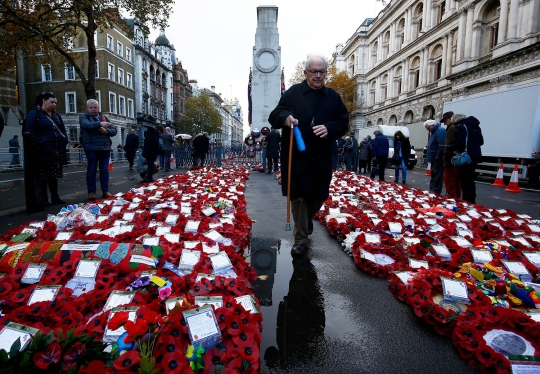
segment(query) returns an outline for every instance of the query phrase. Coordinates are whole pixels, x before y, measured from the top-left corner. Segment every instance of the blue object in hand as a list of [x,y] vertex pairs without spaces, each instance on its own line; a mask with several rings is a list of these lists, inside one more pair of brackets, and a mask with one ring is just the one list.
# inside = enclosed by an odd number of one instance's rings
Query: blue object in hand
[[294,129],[294,136],[296,139],[297,146],[299,151],[305,151],[306,148],[299,128],[297,127],[299,126],[295,126]]

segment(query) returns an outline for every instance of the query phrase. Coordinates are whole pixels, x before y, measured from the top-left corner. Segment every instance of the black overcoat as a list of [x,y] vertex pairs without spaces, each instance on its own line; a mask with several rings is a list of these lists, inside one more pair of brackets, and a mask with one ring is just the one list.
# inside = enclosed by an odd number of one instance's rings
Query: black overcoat
[[266,157],[271,158],[277,158],[279,157],[280,145],[280,141],[281,137],[278,131],[271,131],[270,133],[266,135],[266,141],[267,145],[266,150]]
[[[325,87],[318,90],[311,89],[305,80],[303,82],[292,86],[283,94],[276,108],[270,113],[268,121],[275,128],[282,128],[287,117],[291,115],[299,121],[299,127],[307,149],[303,152],[298,151],[296,144],[293,145],[291,183],[291,197],[306,197],[323,201],[327,199],[329,194],[329,186],[332,174],[332,143],[347,133],[349,120],[348,112],[339,94],[331,88]],[[285,128],[282,133],[281,146],[282,188],[283,196],[287,195],[289,144],[291,133],[291,128]],[[328,137],[320,138],[313,133],[312,122],[316,125],[324,124],[328,131]]]
[[[466,148],[473,164],[482,163],[482,156],[481,147],[484,143],[484,141],[479,120],[472,116],[471,116],[461,121],[457,128],[456,135],[457,151],[462,153]],[[466,125],[467,129],[464,129]]]

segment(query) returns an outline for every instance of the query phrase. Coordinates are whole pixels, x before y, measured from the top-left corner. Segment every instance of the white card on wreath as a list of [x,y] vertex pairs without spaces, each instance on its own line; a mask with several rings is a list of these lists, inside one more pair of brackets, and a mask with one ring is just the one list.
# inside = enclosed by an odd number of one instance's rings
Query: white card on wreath
[[179,243],[180,241],[180,234],[176,233],[165,233],[164,236],[165,239],[171,243]]
[[191,268],[196,265],[199,261],[200,260],[201,252],[196,250],[183,249],[181,254],[180,263],[179,262],[180,267],[187,267]]
[[472,247],[472,242],[471,244],[468,240],[461,236],[451,236],[450,238],[455,241],[458,246],[463,247]]
[[55,297],[59,290],[61,286],[59,285],[51,285],[49,286],[37,286],[32,293],[28,301],[28,305],[32,305],[34,303],[44,301],[52,301]]
[[125,304],[129,304],[133,299],[137,291],[126,291],[114,290],[110,295],[105,305],[103,311],[107,311]]
[[486,262],[491,262],[493,259],[491,252],[488,250],[471,249],[471,253],[473,258],[474,263],[478,263],[482,264]]
[[144,245],[151,246],[159,246],[159,237],[153,236],[155,237],[145,237],[142,244]]
[[220,251],[220,252],[213,254],[209,255],[214,270],[218,271],[230,268],[233,266],[231,262],[229,257],[225,251]]
[[379,243],[381,242],[380,235],[375,233],[366,233],[364,234],[366,243]]
[[412,259],[414,258],[409,258],[409,266],[414,269],[420,268],[424,268],[429,269],[429,265],[427,261]]
[[501,260],[501,263],[507,268],[508,272],[509,272],[516,275],[528,275],[529,273],[525,266],[521,262],[517,261],[511,261]]
[[535,266],[539,268],[540,268],[540,252],[528,252],[522,251],[523,255]]

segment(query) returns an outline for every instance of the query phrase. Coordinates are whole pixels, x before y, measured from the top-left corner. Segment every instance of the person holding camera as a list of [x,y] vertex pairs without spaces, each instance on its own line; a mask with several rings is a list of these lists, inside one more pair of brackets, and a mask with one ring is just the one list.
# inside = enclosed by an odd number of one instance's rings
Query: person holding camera
[[111,138],[117,134],[117,129],[99,110],[99,103],[94,99],[87,100],[87,110],[85,114],[80,115],[79,120],[82,133],[83,144],[88,163],[86,176],[86,180],[88,193],[88,200],[96,200],[96,176],[99,164],[100,184],[103,198],[110,197],[109,188],[109,172],[108,167],[110,159],[112,142]]

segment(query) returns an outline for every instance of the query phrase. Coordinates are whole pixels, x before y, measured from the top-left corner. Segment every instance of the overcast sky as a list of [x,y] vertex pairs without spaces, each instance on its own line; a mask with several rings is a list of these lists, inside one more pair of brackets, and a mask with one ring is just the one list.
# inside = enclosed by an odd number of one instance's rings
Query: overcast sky
[[[222,94],[224,98],[238,98],[242,107],[244,120],[244,134],[248,132],[247,117],[247,90],[249,70],[252,65],[257,21],[257,6],[273,5],[278,7],[278,19],[279,43],[281,47],[281,65],[285,70],[286,88],[298,62],[304,60],[308,54],[322,54],[330,58],[338,43],[345,43],[353,34],[365,18],[374,18],[384,6],[375,0],[335,0],[331,1],[273,0],[261,3],[250,0],[210,0],[196,1],[178,0],[169,19],[169,27],[165,31],[167,37],[176,50],[176,56],[187,70],[190,79],[196,79],[200,87],[209,88],[214,85],[217,92]],[[159,35],[159,31],[153,31],[149,37],[153,41]]]

